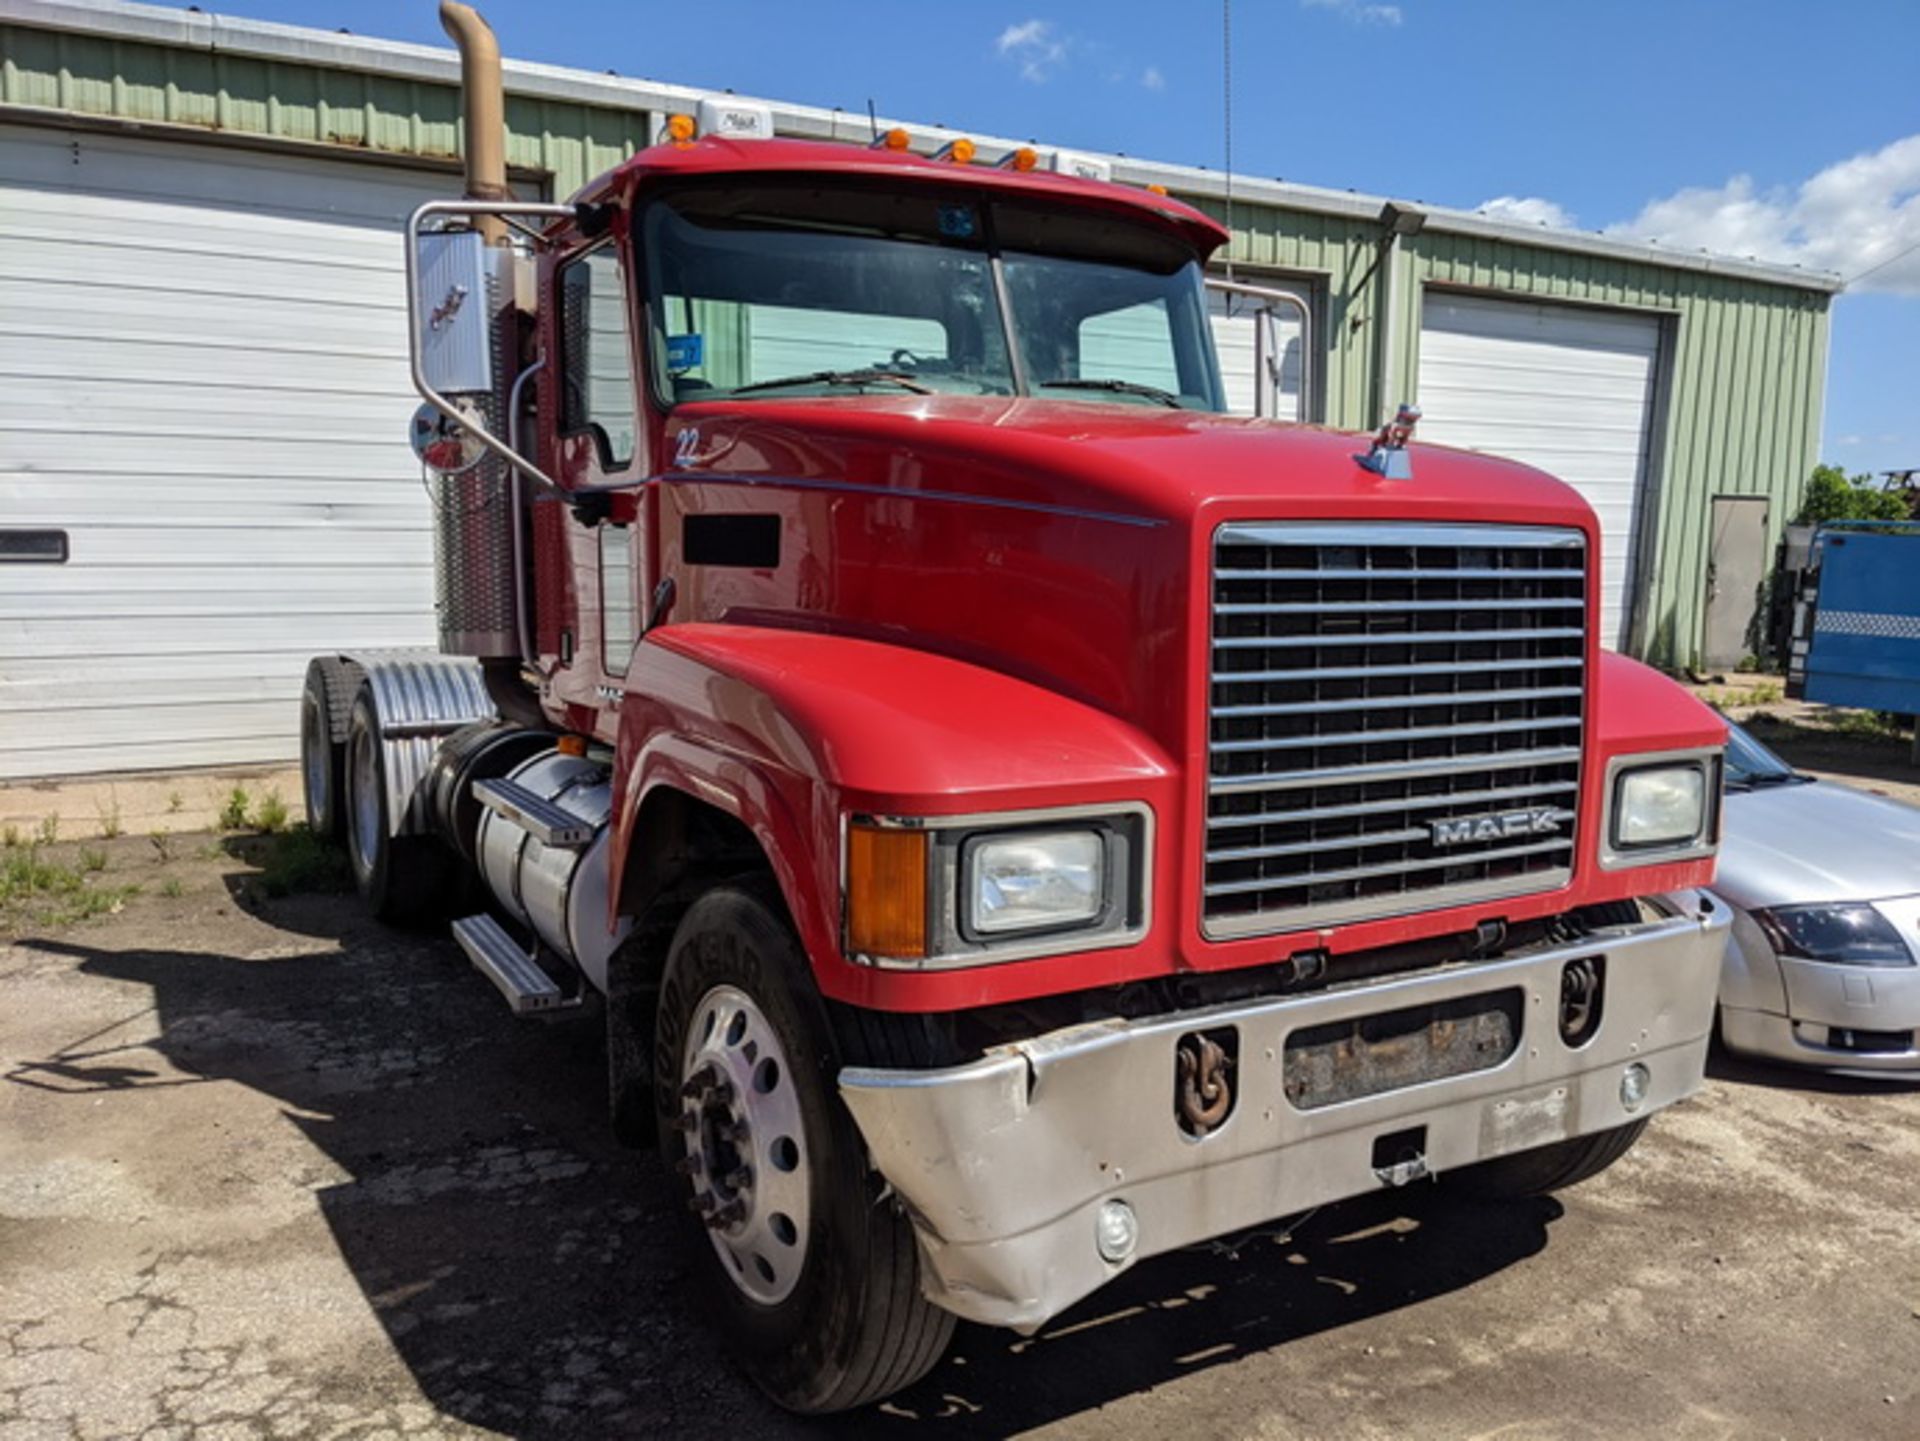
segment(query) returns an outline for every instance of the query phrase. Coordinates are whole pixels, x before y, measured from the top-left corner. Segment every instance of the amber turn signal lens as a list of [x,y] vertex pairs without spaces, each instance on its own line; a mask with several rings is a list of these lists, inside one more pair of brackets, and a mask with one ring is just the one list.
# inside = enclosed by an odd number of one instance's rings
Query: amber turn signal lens
[[927,891],[929,840],[926,831],[854,825],[849,832],[847,891],[847,924],[849,949],[856,955],[919,960],[927,955]]

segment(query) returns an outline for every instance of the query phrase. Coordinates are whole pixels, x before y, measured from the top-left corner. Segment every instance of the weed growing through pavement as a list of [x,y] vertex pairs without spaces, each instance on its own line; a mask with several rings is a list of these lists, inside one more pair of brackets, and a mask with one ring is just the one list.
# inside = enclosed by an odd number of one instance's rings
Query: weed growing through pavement
[[289,822],[288,808],[277,791],[270,789],[261,799],[253,815],[253,824],[259,830],[269,834],[275,834],[286,830]]
[[352,877],[344,851],[314,833],[304,822],[270,835],[255,861],[260,867],[259,883],[266,895],[277,898],[300,893],[339,893],[352,889]]
[[139,893],[138,886],[112,886],[95,883],[94,876],[106,867],[105,852],[82,849],[75,864],[66,864],[47,859],[38,844],[11,849],[0,860],[0,930],[17,931],[24,925],[64,925],[119,910],[127,899]]
[[236,785],[231,791],[217,817],[217,824],[220,829],[229,831],[245,829],[248,824],[248,815],[251,799],[244,788]]

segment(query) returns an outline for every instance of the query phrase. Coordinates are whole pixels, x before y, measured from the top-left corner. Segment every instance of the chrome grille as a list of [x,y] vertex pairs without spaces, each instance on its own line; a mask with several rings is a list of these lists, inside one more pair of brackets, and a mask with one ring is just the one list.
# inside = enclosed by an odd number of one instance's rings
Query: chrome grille
[[[1551,889],[1571,876],[1585,689],[1586,551],[1579,531],[1528,527],[1316,523],[1226,525],[1215,535],[1204,916],[1206,934],[1221,938],[1378,917]],[[1475,821],[1469,836],[1438,844],[1435,822]]]

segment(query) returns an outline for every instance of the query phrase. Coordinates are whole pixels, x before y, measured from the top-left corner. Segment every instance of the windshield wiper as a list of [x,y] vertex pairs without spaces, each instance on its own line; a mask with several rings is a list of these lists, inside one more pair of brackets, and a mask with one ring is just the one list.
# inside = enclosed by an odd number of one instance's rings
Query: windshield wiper
[[823,370],[751,383],[731,388],[733,394],[810,384],[857,386],[884,383],[893,384],[919,394],[934,394],[932,389],[901,373],[876,369],[857,370]]
[[1729,778],[1728,785],[1735,788],[1752,789],[1764,786],[1795,784],[1809,782],[1815,778],[1797,772],[1796,771],[1751,773]]
[[1116,378],[1084,378],[1041,381],[1038,388],[1063,388],[1096,390],[1136,395],[1152,399],[1172,408],[1185,408],[1179,397],[1172,393],[1147,384]]

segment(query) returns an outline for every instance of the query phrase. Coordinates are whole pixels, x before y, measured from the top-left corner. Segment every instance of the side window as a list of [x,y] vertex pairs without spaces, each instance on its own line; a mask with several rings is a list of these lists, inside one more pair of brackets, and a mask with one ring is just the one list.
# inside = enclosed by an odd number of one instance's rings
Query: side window
[[614,249],[607,244],[568,263],[559,273],[561,337],[563,350],[561,424],[564,433],[594,433],[605,470],[623,469],[633,458],[635,443],[636,393],[627,340],[625,304]]

